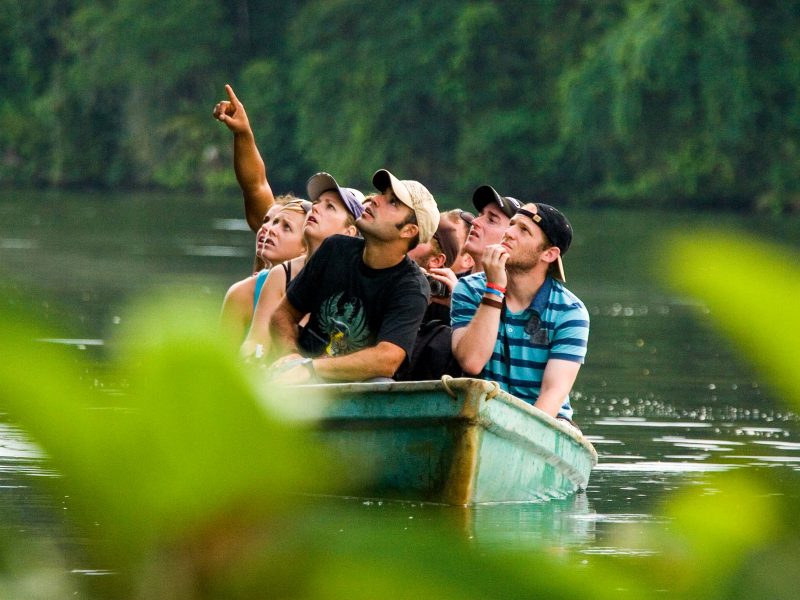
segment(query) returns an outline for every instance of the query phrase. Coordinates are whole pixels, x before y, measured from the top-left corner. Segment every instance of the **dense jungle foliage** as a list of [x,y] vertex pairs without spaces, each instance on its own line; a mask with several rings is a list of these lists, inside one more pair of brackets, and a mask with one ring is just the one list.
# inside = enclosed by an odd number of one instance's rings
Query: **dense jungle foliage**
[[297,1],[251,0],[0,0],[0,185],[75,187],[168,187],[216,192],[233,186],[230,133],[209,114],[229,81],[245,104],[276,191],[301,191],[307,175],[324,168],[351,185],[367,187],[370,174],[380,166],[427,183],[437,197],[459,199],[483,182],[507,194],[571,203],[655,206],[677,204],[789,212],[800,208],[800,1],[589,0],[389,2],[378,0]]

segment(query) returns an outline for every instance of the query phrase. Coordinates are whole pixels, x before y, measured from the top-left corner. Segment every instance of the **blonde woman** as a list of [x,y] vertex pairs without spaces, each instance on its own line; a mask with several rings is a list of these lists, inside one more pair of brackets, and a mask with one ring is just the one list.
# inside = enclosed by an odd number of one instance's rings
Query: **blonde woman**
[[221,318],[224,329],[230,333],[232,339],[238,341],[242,340],[250,325],[254,310],[271,267],[274,267],[305,253],[306,248],[303,236],[303,226],[312,204],[307,201],[294,198],[285,201],[281,204],[276,203],[268,212],[265,221],[257,235],[257,255],[268,267],[251,276],[232,285],[227,292],[223,302]]

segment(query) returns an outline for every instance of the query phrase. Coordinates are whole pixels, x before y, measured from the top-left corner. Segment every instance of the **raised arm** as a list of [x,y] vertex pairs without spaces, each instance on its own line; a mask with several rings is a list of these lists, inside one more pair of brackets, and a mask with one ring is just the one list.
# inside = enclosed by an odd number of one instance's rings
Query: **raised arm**
[[253,132],[243,104],[237,98],[231,86],[226,84],[225,88],[230,100],[220,102],[214,107],[213,116],[227,126],[234,135],[234,168],[237,180],[242,191],[245,207],[245,216],[250,228],[256,232],[261,225],[265,214],[275,201],[267,179],[266,167],[256,145]]

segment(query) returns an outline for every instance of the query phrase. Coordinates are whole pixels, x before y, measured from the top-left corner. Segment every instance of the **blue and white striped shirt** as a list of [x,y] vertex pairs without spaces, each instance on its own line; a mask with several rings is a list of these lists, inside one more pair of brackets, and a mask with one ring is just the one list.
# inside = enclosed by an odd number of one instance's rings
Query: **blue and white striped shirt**
[[[589,330],[589,315],[583,303],[560,282],[548,276],[529,307],[520,312],[512,312],[504,305],[493,353],[480,375],[484,379],[497,381],[502,389],[532,404],[536,401],[540,392],[544,369],[548,360],[552,358],[583,363],[586,354]],[[453,331],[469,324],[478,308],[486,287],[486,273],[478,273],[460,279],[453,292],[451,307],[451,320]],[[558,414],[571,419],[573,412],[567,395]]]

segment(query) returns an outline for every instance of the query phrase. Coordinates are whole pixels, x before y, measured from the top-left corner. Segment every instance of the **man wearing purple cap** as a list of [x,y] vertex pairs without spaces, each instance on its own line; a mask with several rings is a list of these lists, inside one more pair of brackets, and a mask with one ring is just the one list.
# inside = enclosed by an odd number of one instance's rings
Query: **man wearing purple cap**
[[548,414],[569,420],[572,416],[569,394],[585,356],[589,329],[589,316],[584,304],[565,287],[562,257],[570,247],[573,229],[564,215],[552,206],[540,203],[529,203],[518,209],[500,243],[487,246],[482,256],[483,272],[462,278],[456,286],[452,300],[453,353],[465,372],[498,382],[502,389],[534,405]]
[[[326,240],[290,286],[286,296],[274,313],[271,323],[274,345],[289,353],[274,363],[275,380],[281,383],[302,383],[316,376],[326,380],[353,381],[391,377],[410,355],[431,290],[423,274],[407,253],[419,243],[429,242],[439,223],[439,210],[430,192],[419,182],[408,180],[401,181],[385,170],[378,170],[373,177],[373,184],[380,193],[367,200],[364,211],[356,224],[364,239],[334,236]],[[310,316],[301,333],[298,324],[305,315]]]

